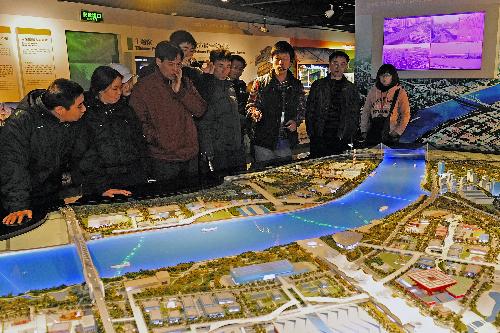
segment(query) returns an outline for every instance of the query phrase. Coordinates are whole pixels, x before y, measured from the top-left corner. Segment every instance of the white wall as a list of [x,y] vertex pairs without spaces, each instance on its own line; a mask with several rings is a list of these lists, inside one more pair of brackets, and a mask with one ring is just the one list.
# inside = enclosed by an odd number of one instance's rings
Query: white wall
[[[127,37],[149,38],[156,42],[167,39],[171,32],[180,29],[191,31],[198,42],[218,42],[228,46],[231,51],[240,51],[249,64],[242,78],[248,82],[256,76],[255,57],[263,47],[274,44],[278,40],[293,38],[332,41],[350,44],[354,44],[354,34],[310,29],[288,28],[269,25],[270,33],[264,34],[255,27],[246,23],[180,17],[142,12],[51,0],[0,0],[0,26],[9,26],[14,33],[16,27],[31,28],[43,28],[51,30],[53,40],[56,77],[64,77],[69,78],[69,67],[66,47],[65,30],[78,31],[112,33],[119,35],[120,45],[120,60],[135,70],[132,64],[134,56],[138,55],[147,56],[153,56],[153,51],[127,51]],[[103,12],[104,22],[100,23],[80,22],[79,17],[81,9]]]

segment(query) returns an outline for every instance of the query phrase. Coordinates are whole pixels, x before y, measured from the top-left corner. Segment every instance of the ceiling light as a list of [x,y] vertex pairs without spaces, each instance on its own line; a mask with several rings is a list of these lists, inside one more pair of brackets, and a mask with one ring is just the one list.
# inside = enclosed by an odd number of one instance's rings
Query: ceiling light
[[268,33],[269,31],[268,27],[267,26],[267,22],[265,16],[263,19],[263,25],[259,27],[259,30],[264,33]]
[[325,14],[326,18],[331,18],[335,13],[333,7],[332,3],[331,5],[330,3],[330,9],[325,11]]

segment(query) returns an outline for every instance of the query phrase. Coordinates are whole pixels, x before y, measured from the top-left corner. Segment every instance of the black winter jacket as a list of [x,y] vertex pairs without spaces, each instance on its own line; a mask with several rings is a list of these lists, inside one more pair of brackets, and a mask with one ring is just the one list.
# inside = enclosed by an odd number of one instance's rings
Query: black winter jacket
[[198,137],[200,145],[200,151],[212,156],[216,152],[227,152],[242,150],[241,128],[242,124],[246,118],[238,112],[238,103],[235,91],[231,80],[218,80],[213,74],[203,74],[199,82],[199,90],[200,94],[207,103],[207,110],[197,123],[199,133]]
[[60,122],[43,104],[41,96],[46,90],[33,90],[20,103],[16,111],[7,121],[0,134],[0,187],[2,203],[5,209],[9,212],[31,209],[35,206],[42,206],[56,200],[62,185],[62,172],[67,170],[73,162],[79,158],[79,151],[74,149],[75,141],[79,135],[80,126],[79,122]]
[[[323,136],[323,132],[327,115],[329,111],[331,100],[331,93],[329,81],[332,79],[328,75],[327,77],[317,80],[312,84],[307,101],[306,114],[306,128],[309,137],[319,137]],[[337,133],[338,138],[347,142],[351,142],[358,129],[360,114],[360,96],[356,86],[344,77],[345,85],[342,90],[341,103],[341,113],[339,116],[339,125]]]
[[[262,119],[255,124],[255,130],[253,144],[274,150],[278,142],[280,130],[289,120],[294,120],[298,126],[304,117],[305,107],[305,95],[303,86],[300,80],[296,79],[291,72],[288,72],[285,80],[281,85],[275,77],[273,70],[269,73],[257,78],[254,82],[246,108],[248,114],[251,109],[256,109],[262,113]],[[293,132],[287,132],[287,137],[292,147],[298,143],[298,137],[297,130]],[[283,124],[281,121],[281,117],[283,110],[285,114]]]
[[104,104],[93,94],[86,92],[84,101],[87,111],[82,120],[84,131],[84,136],[79,144],[85,146],[85,153],[79,164],[79,168],[74,172],[73,177],[82,183],[84,194],[101,194],[109,188],[121,188],[144,183],[146,179],[145,165],[147,150],[139,121],[134,111],[127,103],[126,99],[122,98],[116,104]]
[[246,110],[245,110],[249,95],[247,91],[247,87],[246,83],[242,80],[238,79],[234,80],[231,80],[231,81],[233,85],[238,103],[238,109],[241,114],[246,115]]

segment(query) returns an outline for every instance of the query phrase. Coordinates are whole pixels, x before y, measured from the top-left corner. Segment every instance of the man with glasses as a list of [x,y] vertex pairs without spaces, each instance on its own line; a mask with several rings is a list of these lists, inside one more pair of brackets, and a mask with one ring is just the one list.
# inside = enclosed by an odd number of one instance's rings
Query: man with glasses
[[135,86],[130,99],[130,103],[142,124],[143,132],[147,143],[150,160],[150,177],[161,181],[196,176],[198,171],[198,154],[199,150],[197,132],[193,117],[200,117],[205,113],[206,103],[195,88],[191,80],[182,74],[183,51],[177,46],[166,41],[162,41],[156,47],[155,51],[156,65],[155,72],[140,80]]
[[360,111],[360,98],[359,93],[354,84],[348,81],[344,74],[348,67],[349,57],[345,52],[336,50],[329,57],[329,63],[330,75],[324,78],[317,80],[312,84],[307,102],[306,113],[306,127],[308,135],[310,139],[310,157],[316,157],[327,156],[341,153],[346,150],[352,142],[358,127]]

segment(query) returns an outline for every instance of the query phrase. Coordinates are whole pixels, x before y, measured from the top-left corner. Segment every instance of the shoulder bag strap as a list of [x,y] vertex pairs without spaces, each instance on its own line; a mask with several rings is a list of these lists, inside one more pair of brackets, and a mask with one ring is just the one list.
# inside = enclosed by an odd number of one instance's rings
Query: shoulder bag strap
[[396,90],[393,96],[393,100],[392,100],[390,108],[389,117],[392,115],[395,105],[399,96],[400,90],[400,88]]

